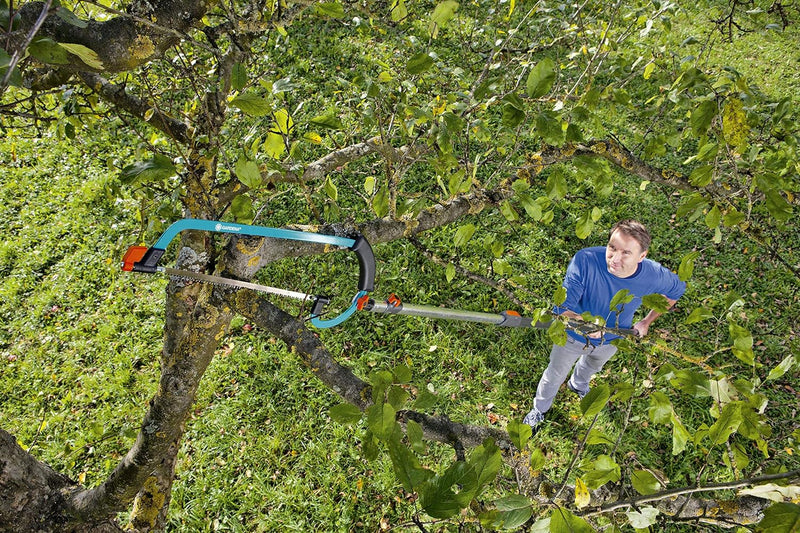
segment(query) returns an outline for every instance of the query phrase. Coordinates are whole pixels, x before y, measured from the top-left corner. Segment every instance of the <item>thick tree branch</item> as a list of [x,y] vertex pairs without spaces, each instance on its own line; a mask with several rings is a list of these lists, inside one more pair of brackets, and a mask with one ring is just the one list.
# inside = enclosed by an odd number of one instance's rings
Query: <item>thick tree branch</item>
[[[218,346],[219,340],[227,329],[231,317],[229,307],[220,299],[224,294],[224,289],[201,285],[182,286],[173,283],[168,296],[165,331],[165,343],[161,377],[157,393],[151,402],[134,445],[105,482],[95,488],[75,494],[70,501],[71,514],[84,517],[108,515],[121,511],[131,502],[143,486],[148,487],[147,481],[159,465],[169,458],[183,435],[184,423],[192,406],[199,383]],[[165,500],[169,494],[159,493],[153,479],[149,490]]]
[[[308,329],[303,321],[294,318],[275,306],[261,295],[252,291],[243,290],[231,294],[229,301],[233,308],[261,328],[283,341],[323,383],[345,400],[364,411],[372,404],[370,385],[356,376],[347,368],[335,361],[324,346],[318,335]],[[450,444],[457,442],[467,447],[479,446],[487,437],[492,437],[503,450],[509,451],[513,448],[510,437],[504,430],[462,424],[451,421],[446,415],[434,416],[407,410],[398,412],[398,421],[404,423],[409,420],[413,420],[420,424],[427,438],[440,442]]]
[[[113,73],[131,70],[163,55],[164,51],[178,43],[180,34],[187,31],[200,21],[210,6],[203,0],[166,0],[155,2],[142,1],[132,4],[129,16],[119,16],[106,21],[88,21],[80,25],[70,23],[66,18],[51,15],[41,26],[38,36],[48,37],[60,43],[80,44],[94,51],[102,64],[102,69],[83,62],[79,56],[70,54],[68,64],[55,66],[54,70],[65,72],[96,71],[100,70]],[[24,37],[37,20],[43,6],[42,2],[30,2],[20,8],[20,28],[9,34],[7,53],[13,53],[24,45]],[[37,83],[28,83],[31,88],[39,90],[47,88]],[[140,19],[152,20],[158,24],[143,24]]]
[[103,77],[93,72],[80,72],[79,76],[86,85],[113,106],[134,116],[146,122],[151,126],[162,132],[179,143],[188,145],[191,141],[190,129],[185,123],[165,115],[159,111],[153,112],[149,119],[145,119],[152,106],[147,102],[127,92],[124,86],[113,84]]

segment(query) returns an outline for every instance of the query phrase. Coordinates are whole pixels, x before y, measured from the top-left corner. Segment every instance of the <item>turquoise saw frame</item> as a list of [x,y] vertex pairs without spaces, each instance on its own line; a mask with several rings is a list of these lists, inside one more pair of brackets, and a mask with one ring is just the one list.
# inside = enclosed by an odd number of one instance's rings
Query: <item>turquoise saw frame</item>
[[359,263],[359,278],[357,291],[349,307],[337,316],[326,320],[321,319],[322,311],[329,299],[319,296],[312,296],[314,300],[311,317],[311,323],[321,329],[333,327],[347,320],[359,307],[359,303],[374,289],[375,269],[374,255],[368,241],[362,236],[351,238],[278,228],[199,219],[182,219],[171,224],[151,247],[137,246],[130,247],[123,258],[122,270],[155,274],[158,270],[158,262],[164,254],[171,241],[181,232],[187,230],[203,231],[290,240],[335,246],[348,249],[356,253]]

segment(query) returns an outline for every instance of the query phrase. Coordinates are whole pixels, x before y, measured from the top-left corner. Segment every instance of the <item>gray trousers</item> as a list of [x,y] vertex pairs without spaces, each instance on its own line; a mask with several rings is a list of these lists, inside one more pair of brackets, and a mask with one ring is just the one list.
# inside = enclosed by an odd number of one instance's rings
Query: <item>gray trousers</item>
[[574,364],[574,370],[570,379],[573,387],[579,390],[588,390],[590,380],[614,354],[618,350],[615,346],[607,344],[598,346],[588,345],[568,337],[567,343],[563,346],[554,345],[551,351],[549,364],[545,370],[539,382],[533,407],[543,414],[549,410],[560,387],[566,380]]

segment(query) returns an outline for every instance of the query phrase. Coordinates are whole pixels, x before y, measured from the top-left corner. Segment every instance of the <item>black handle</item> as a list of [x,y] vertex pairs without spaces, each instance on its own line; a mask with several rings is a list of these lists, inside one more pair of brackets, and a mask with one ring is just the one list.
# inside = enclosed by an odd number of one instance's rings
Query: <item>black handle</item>
[[355,239],[355,243],[349,249],[357,254],[360,269],[358,287],[359,291],[365,291],[372,292],[374,288],[374,284],[376,268],[374,256],[371,246],[364,236],[360,235]]

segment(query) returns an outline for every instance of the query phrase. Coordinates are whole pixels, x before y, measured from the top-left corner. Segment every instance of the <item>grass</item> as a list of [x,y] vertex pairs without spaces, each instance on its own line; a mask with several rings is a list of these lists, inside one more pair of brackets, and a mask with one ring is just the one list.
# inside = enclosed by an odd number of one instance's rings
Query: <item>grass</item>
[[[75,174],[57,171],[80,156],[65,149],[58,157],[40,159],[36,167],[12,166],[2,177],[3,262],[0,403],[0,423],[33,452],[59,470],[90,485],[103,480],[130,445],[158,376],[163,280],[122,274],[115,264],[137,228],[134,206],[108,196],[106,170],[92,165]],[[181,449],[168,526],[174,531],[363,530],[376,530],[383,518],[392,524],[406,523],[416,508],[398,486],[387,460],[368,462],[359,455],[359,429],[334,424],[326,412],[340,400],[316,381],[284,347],[238,320],[207,372]],[[337,358],[365,377],[374,369],[410,364],[416,384],[430,383],[439,398],[434,410],[466,423],[502,425],[526,413],[550,349],[543,333],[399,316],[359,315],[345,329],[321,333]],[[754,268],[739,239],[705,249],[702,264],[679,313],[659,320],[657,333],[685,338],[677,347],[693,357],[707,357],[696,337],[718,330],[705,341],[712,352],[727,344],[726,322],[691,328],[680,323],[692,306],[705,302],[720,313],[720,293],[736,292],[746,300],[741,312],[761,340],[758,356],[766,365],[775,365],[797,341],[781,337],[798,308],[797,297],[781,294],[775,277],[761,276],[751,281],[725,275],[729,268]],[[646,413],[654,373],[666,359],[679,367],[691,366],[679,357],[644,348],[613,359],[597,382],[611,385],[639,370],[632,422],[622,437],[620,450],[636,450],[631,467],[658,468],[673,482],[688,481],[707,460],[701,448],[672,458],[670,428],[652,426]],[[512,306],[486,288],[458,278],[448,285],[442,268],[421,262],[420,255],[406,243],[375,247],[381,263],[376,294],[395,292],[407,301],[496,312]],[[617,196],[605,203],[603,224],[647,201],[656,240],[652,256],[675,268],[683,251],[697,242],[697,235],[659,216],[669,210],[669,198],[649,195],[620,181]],[[570,250],[580,245],[569,226],[552,226],[543,232],[550,241],[527,240],[521,231],[510,251],[521,276],[548,280],[540,291],[543,298],[558,284]],[[575,396],[562,391],[548,423],[534,442],[548,458],[545,474],[558,480],[587,428]],[[681,420],[712,422],[707,401],[678,396],[673,399]],[[614,403],[600,415],[596,428],[616,441],[627,405]],[[777,383],[769,387],[768,412],[785,421],[792,394]],[[432,466],[452,460],[452,450],[434,445],[424,462]],[[709,363],[721,370],[737,362],[725,351],[710,355]],[[478,240],[461,255],[485,257]],[[587,459],[609,450],[605,444],[588,446]],[[32,187],[19,186],[49,171],[52,177]],[[719,452],[708,465],[710,474],[721,474]],[[81,195],[69,193],[79,180]],[[444,229],[440,241],[446,243],[451,230]],[[773,315],[781,320],[767,320],[770,301]]]

